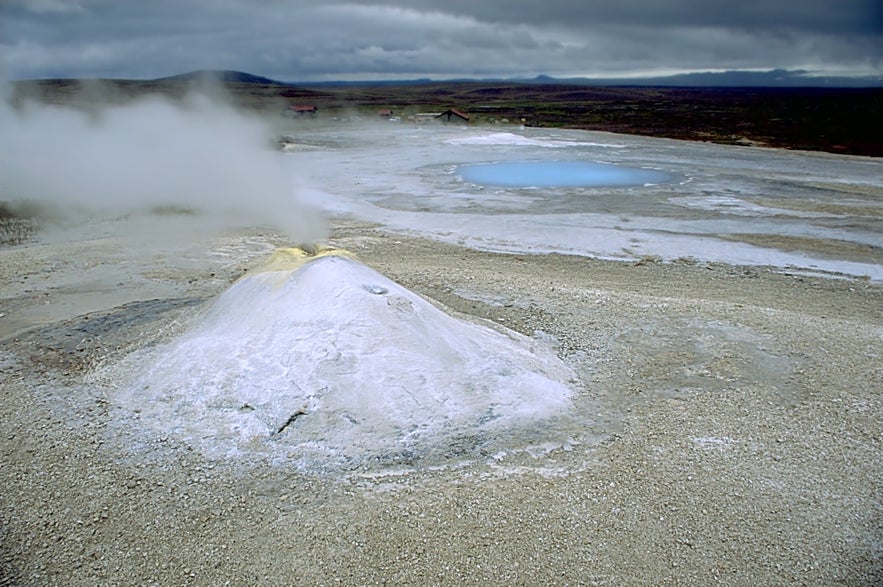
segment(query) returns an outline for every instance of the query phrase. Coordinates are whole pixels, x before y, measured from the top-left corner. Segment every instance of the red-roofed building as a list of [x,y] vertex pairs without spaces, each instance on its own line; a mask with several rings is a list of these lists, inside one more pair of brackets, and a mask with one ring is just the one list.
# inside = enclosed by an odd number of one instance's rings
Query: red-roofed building
[[292,115],[314,115],[317,113],[318,109],[315,105],[294,105],[288,107],[287,112]]
[[470,118],[467,114],[461,112],[455,109],[450,109],[438,115],[436,118],[442,119],[446,122],[451,122],[452,118],[458,119],[463,122],[469,122]]

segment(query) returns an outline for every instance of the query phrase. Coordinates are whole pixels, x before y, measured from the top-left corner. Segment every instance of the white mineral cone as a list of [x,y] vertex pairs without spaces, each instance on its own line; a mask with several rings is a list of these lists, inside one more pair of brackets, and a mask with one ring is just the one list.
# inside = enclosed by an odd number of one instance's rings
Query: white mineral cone
[[289,251],[281,251],[266,267],[239,280],[215,302],[199,326],[163,349],[121,400],[136,405],[147,426],[175,434],[213,456],[230,455],[265,445],[293,460],[322,466],[386,462],[410,462],[428,457],[442,458],[501,449],[520,433],[569,410],[573,372],[538,342],[508,330],[455,317],[357,261],[337,253],[303,260]]

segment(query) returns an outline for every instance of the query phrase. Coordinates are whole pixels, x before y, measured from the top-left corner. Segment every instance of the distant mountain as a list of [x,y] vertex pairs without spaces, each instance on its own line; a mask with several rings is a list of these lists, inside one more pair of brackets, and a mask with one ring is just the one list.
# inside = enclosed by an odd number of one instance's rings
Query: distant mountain
[[426,78],[406,80],[336,81],[316,82],[312,81],[292,82],[302,86],[398,86],[449,83],[509,83],[530,84],[604,86],[628,87],[632,86],[665,87],[818,87],[841,88],[883,88],[883,79],[875,77],[810,76],[805,70],[788,70],[776,69],[767,71],[751,71],[737,70],[721,72],[698,72],[668,76],[633,78],[557,78],[543,74],[530,78],[463,78],[439,80]]
[[346,80],[324,81],[296,81],[289,84],[290,85],[317,87],[371,87],[394,86],[405,86],[422,85],[442,83],[454,83],[468,81],[477,81],[468,79],[448,80],[441,81],[428,78],[417,78],[419,79],[401,80],[373,80],[351,81]]
[[543,74],[529,80],[522,80],[526,83],[553,84],[569,84],[599,86],[652,86],[675,87],[835,87],[845,88],[852,87],[881,87],[881,77],[810,76],[806,70],[790,70],[777,69],[765,71],[750,71],[738,70],[719,72],[697,72],[667,76],[636,78],[554,78]]
[[204,80],[227,83],[254,84],[285,87],[352,87],[415,86],[434,84],[491,83],[550,85],[575,85],[597,87],[703,87],[734,88],[738,87],[799,88],[883,88],[883,77],[877,76],[852,77],[838,76],[814,76],[803,70],[774,69],[766,71],[735,70],[720,72],[697,72],[665,76],[634,78],[592,78],[578,77],[558,78],[543,74],[534,77],[433,79],[429,78],[395,79],[312,81],[280,81],[239,71],[229,70],[201,70],[148,80],[128,80],[160,82],[174,81],[197,82]]
[[238,71],[222,70],[202,70],[160,78],[152,81],[197,81],[207,79],[213,81],[219,81],[227,83],[243,83],[254,84],[286,86],[291,85],[286,83],[264,77]]

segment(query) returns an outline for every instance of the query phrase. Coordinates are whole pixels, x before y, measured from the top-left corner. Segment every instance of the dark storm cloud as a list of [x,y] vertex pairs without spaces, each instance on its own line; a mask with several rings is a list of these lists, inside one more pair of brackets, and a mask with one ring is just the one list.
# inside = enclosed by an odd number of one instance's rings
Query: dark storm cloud
[[[665,1],[631,0],[602,1],[568,0],[538,2],[534,0],[512,0],[505,2],[478,2],[474,0],[448,0],[444,3],[427,0],[419,0],[414,2],[398,3],[424,10],[438,10],[441,5],[444,10],[459,14],[465,14],[490,22],[526,22],[538,24],[563,24],[580,28],[609,24],[629,24],[639,26],[702,26],[753,29],[797,29],[807,32],[841,34],[879,32],[881,14],[879,1],[870,0],[801,0],[749,1],[735,2],[731,0],[671,0]],[[383,1],[358,1],[366,5],[390,5]]]
[[7,76],[14,78],[60,76],[155,77],[199,69],[235,69],[283,80],[519,75],[600,76],[733,69],[803,69],[822,74],[880,75],[881,8],[879,0],[676,0],[660,1],[516,0],[307,1],[293,0],[153,0],[149,2],[100,0],[1,0],[0,5],[0,47]]

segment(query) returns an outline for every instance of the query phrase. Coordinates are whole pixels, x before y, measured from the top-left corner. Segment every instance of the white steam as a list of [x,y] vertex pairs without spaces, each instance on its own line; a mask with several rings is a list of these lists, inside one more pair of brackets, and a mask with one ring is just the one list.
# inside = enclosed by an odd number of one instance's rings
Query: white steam
[[284,155],[272,149],[272,129],[257,117],[248,116],[206,95],[192,95],[176,102],[154,96],[123,105],[110,105],[87,109],[28,103],[15,110],[4,102],[0,107],[0,201],[44,204],[68,217],[75,212],[93,215],[132,215],[176,212],[191,219],[188,229],[260,226],[279,230],[294,240],[309,241],[319,238],[325,230],[317,212],[298,200]]

